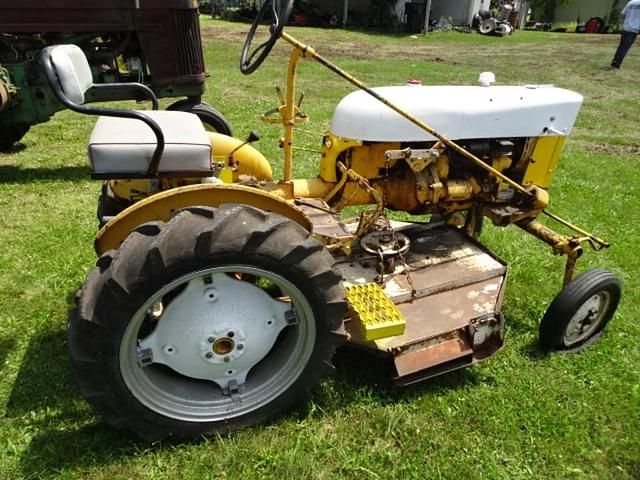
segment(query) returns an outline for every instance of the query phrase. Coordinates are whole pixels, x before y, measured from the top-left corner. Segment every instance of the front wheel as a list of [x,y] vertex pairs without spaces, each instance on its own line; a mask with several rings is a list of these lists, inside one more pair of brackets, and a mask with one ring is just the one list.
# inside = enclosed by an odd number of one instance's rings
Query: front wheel
[[554,299],[544,316],[540,325],[539,337],[541,348],[545,351],[564,351],[571,352],[580,351],[598,338],[616,310],[621,296],[621,283],[612,273],[601,269],[587,271],[570,282]]
[[198,207],[182,211],[166,224],[156,222],[143,225],[127,237],[118,250],[102,256],[82,287],[78,310],[72,315],[69,326],[69,346],[76,379],[81,392],[111,425],[128,427],[147,440],[157,440],[170,436],[189,438],[208,433],[225,431],[260,422],[281,412],[303,399],[309,387],[328,369],[336,344],[332,331],[339,326],[345,311],[344,293],[330,253],[302,227],[278,215],[241,205],[224,205],[217,209]]

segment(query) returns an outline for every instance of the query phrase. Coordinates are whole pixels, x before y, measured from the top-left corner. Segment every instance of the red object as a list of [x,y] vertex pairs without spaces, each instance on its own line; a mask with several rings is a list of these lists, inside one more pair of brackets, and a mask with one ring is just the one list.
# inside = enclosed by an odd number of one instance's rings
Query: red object
[[304,26],[308,24],[308,18],[306,15],[302,14],[294,14],[293,17],[293,23],[298,26]]
[[407,81],[407,85],[422,85],[422,81],[419,79],[411,79]]
[[585,23],[585,33],[597,33],[601,32],[602,28],[603,28],[605,23],[603,19],[598,17],[594,17],[590,19]]

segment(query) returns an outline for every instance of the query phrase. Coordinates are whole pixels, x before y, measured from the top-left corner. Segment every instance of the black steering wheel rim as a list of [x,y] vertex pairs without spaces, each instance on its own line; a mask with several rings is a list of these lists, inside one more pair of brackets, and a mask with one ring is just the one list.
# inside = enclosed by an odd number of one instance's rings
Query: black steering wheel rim
[[[255,71],[264,61],[280,36],[292,13],[294,0],[286,0],[284,5],[279,12],[277,6],[278,0],[266,0],[254,20],[248,33],[243,47],[240,64],[240,69],[243,74],[247,75]],[[250,50],[257,28],[265,17],[270,8],[272,12],[274,20],[270,27],[271,34],[268,40],[257,47],[250,53]]]

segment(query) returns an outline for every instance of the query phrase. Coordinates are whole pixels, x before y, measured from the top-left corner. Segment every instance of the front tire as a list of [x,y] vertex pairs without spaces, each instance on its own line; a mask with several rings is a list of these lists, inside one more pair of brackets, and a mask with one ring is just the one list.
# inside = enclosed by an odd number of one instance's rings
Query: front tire
[[345,311],[344,294],[330,254],[300,226],[278,215],[241,205],[224,205],[217,209],[198,207],[182,211],[166,224],[156,222],[143,225],[126,238],[119,249],[101,256],[82,289],[78,309],[72,314],[69,325],[69,345],[73,367],[80,391],[111,425],[129,428],[148,441],[174,436],[188,439],[204,434],[231,430],[262,421],[284,411],[300,400],[329,366],[336,344],[332,331],[339,326]]
[[545,351],[556,351],[575,352],[583,349],[595,341],[602,333],[606,325],[612,317],[618,305],[621,294],[621,283],[612,273],[602,269],[596,269],[587,271],[574,279],[558,294],[550,305],[541,322],[539,333],[540,346]]

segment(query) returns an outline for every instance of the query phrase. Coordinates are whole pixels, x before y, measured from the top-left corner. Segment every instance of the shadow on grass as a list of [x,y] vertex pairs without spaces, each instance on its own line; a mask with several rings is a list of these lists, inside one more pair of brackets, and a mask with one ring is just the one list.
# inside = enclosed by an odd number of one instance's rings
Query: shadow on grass
[[[25,478],[54,478],[63,470],[74,471],[117,464],[148,449],[164,448],[165,445],[188,444],[193,442],[167,442],[151,445],[141,441],[127,430],[117,430],[99,421],[88,424],[92,419],[73,386],[67,357],[65,331],[43,332],[34,337],[26,352],[7,405],[7,417],[21,417],[33,412],[46,417],[38,423],[38,431],[20,458],[20,469]],[[393,368],[389,360],[349,348],[341,348],[335,357],[336,373],[333,380],[314,391],[313,402],[326,412],[336,411],[358,402],[374,402],[381,405],[409,400],[417,396],[444,394],[450,390],[493,381],[471,368],[449,373],[438,378],[403,388],[394,386],[392,382]],[[304,406],[284,416],[304,417],[308,415],[308,406]],[[0,341],[0,353],[11,349],[11,340]],[[68,299],[73,303],[73,294]]]
[[55,168],[22,168],[11,165],[2,165],[0,168],[0,183],[28,183],[36,181],[85,181],[90,179],[88,166],[67,166]]
[[467,386],[495,382],[492,378],[482,374],[472,368],[466,368],[454,371],[405,387],[394,386],[393,379],[395,373],[391,359],[377,356],[354,348],[345,347],[338,350],[334,358],[334,363],[336,370],[329,393],[318,388],[316,400],[321,403],[323,409],[334,410],[340,409],[354,402],[371,401],[381,405],[394,403],[407,400],[424,395],[435,395]]
[[16,342],[14,338],[10,337],[4,337],[0,339],[0,372],[6,364],[6,360],[10,352],[15,348]]
[[522,346],[521,350],[524,355],[530,360],[535,361],[542,361],[548,358],[549,354],[541,349],[538,339],[536,339]]
[[54,332],[44,332],[33,337],[26,351],[7,404],[7,416],[20,416],[30,412],[42,409],[53,409],[61,412],[65,416],[74,411],[73,399],[76,395],[69,369],[66,348],[66,336],[64,331],[56,331]]
[[103,424],[93,424],[74,429],[42,429],[31,441],[29,446],[22,455],[20,461],[20,468],[25,478],[58,478],[61,470],[75,470],[117,463],[119,459],[124,459],[142,451],[146,446],[141,444],[131,435],[126,432],[116,430]]
[[27,147],[24,143],[23,143],[17,142],[19,143],[15,143],[9,147],[4,149],[0,149],[0,153],[10,154],[17,153],[24,151]]
[[[20,458],[20,468],[25,478],[44,478],[57,477],[60,470],[69,468],[73,469],[94,466],[99,466],[133,454],[140,449],[138,439],[126,431],[120,431],[99,422],[87,425],[92,419],[73,385],[66,349],[66,333],[62,331],[42,333],[33,337],[26,351],[6,407],[6,417],[14,417],[13,422],[19,424],[23,422],[22,417],[26,417],[35,412],[37,420],[28,420],[37,428],[37,432]],[[0,339],[0,362],[9,353],[15,343],[10,339]]]

